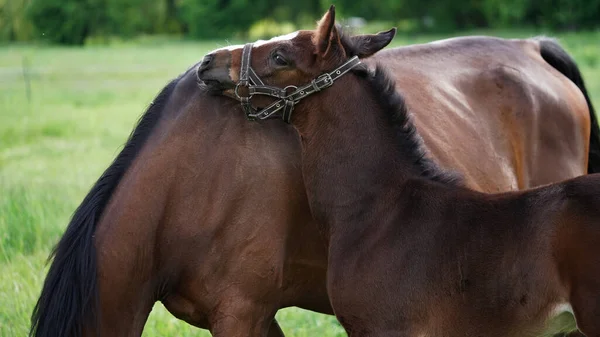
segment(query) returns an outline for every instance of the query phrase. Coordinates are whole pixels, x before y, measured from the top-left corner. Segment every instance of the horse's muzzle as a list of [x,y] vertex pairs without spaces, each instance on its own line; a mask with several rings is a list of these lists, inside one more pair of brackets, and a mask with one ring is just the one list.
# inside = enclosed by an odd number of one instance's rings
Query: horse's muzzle
[[197,75],[198,79],[205,83],[212,92],[219,92],[234,88],[235,86],[229,75],[230,63],[230,53],[213,53],[205,55],[197,70]]

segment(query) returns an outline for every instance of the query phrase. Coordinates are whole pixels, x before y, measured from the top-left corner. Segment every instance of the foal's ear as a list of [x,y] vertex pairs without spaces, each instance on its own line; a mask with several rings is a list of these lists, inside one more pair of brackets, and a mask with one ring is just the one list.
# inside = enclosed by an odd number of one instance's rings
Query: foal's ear
[[339,34],[335,25],[335,6],[333,4],[319,22],[313,39],[318,55],[322,57],[326,56],[336,49],[341,48],[341,44]]
[[356,55],[362,58],[370,56],[387,46],[392,40],[395,37],[397,29],[395,27],[387,31],[381,32],[375,34],[357,35],[351,37],[352,47]]

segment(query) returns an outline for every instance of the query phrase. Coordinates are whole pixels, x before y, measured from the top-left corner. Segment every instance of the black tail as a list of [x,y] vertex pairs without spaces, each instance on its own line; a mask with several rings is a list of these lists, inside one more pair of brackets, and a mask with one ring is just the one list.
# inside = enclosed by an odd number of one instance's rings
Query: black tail
[[548,63],[572,81],[582,92],[586,100],[590,114],[591,124],[590,142],[588,168],[588,173],[596,173],[600,172],[600,131],[596,115],[593,106],[586,89],[585,84],[579,69],[572,57],[553,39],[545,38],[538,38],[540,46],[542,58]]
[[54,258],[47,275],[39,298],[32,314],[30,336],[41,337],[68,337],[81,336],[85,326],[93,330],[97,325],[96,313],[98,304],[97,271],[96,253],[93,236],[99,219],[114,190],[159,120],[163,109],[177,82],[177,78],[163,88],[153,103],[142,116],[123,149],[91,189],[73,215],[65,233],[49,257]]

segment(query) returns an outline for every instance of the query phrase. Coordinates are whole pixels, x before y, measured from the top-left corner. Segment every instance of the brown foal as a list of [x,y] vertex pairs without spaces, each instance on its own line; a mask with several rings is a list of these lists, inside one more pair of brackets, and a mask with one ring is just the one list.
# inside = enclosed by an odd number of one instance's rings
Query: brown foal
[[[251,118],[264,118],[266,113],[283,111],[283,119],[291,121],[302,139],[302,172],[311,212],[324,231],[328,244],[327,290],[336,316],[351,336],[529,336],[541,333],[549,318],[558,312],[572,308],[579,328],[586,336],[600,336],[600,175],[589,175],[526,191],[487,195],[467,187],[464,178],[448,172],[431,159],[401,95],[386,68],[378,65],[372,70],[357,61],[357,56],[375,52],[383,47],[378,38],[354,39],[342,36],[334,24],[333,6],[315,30],[300,33],[285,41],[274,41],[268,47],[247,45],[243,50],[218,51],[210,57],[198,74],[214,89],[230,95],[237,81],[255,95],[270,91],[278,100],[261,111],[246,110]],[[570,102],[579,113],[573,127],[590,131],[585,95],[577,94]],[[235,96],[247,107],[247,99],[235,86]],[[276,88],[290,87],[294,90],[276,94]],[[248,72],[252,82],[244,81]],[[255,61],[249,64],[250,53]]]

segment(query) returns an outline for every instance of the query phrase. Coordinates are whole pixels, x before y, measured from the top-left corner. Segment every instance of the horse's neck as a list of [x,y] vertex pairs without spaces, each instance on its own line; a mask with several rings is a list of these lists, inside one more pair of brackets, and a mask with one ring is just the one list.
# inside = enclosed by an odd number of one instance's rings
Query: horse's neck
[[382,209],[378,204],[383,196],[393,197],[401,189],[401,185],[411,177],[415,175],[411,160],[404,155],[395,141],[395,130],[385,119],[385,113],[363,90],[356,92],[357,89],[330,93],[331,97],[337,96],[341,99],[336,102],[325,102],[317,109],[312,108],[305,115],[306,120],[297,125],[303,139],[303,174],[309,200],[313,214],[320,223],[326,226],[330,233],[334,232],[336,226],[350,226],[349,222],[359,223],[374,216],[373,212]]

